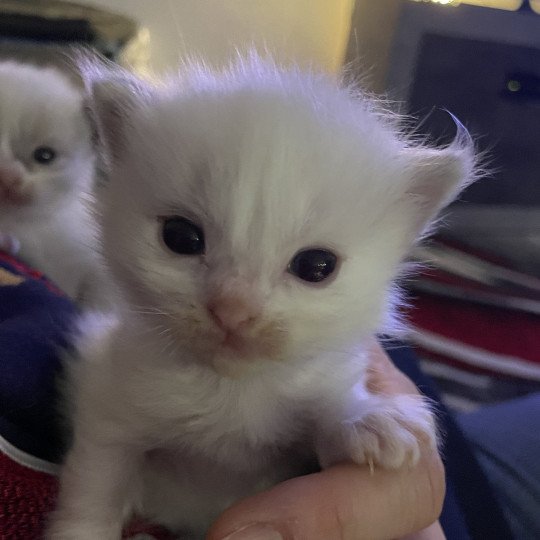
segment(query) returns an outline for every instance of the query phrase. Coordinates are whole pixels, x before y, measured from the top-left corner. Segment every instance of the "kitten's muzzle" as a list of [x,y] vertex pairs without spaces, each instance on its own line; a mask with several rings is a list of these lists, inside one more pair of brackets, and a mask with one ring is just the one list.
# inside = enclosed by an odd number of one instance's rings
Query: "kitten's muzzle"
[[275,323],[263,320],[262,303],[253,295],[249,296],[238,291],[227,290],[213,296],[206,306],[209,317],[222,334],[219,346],[242,357],[248,358],[252,357],[273,356],[282,348],[284,335],[277,327]]
[[17,204],[25,204],[30,198],[29,190],[25,188],[23,181],[23,173],[20,167],[13,165],[2,165],[0,168],[0,201]]

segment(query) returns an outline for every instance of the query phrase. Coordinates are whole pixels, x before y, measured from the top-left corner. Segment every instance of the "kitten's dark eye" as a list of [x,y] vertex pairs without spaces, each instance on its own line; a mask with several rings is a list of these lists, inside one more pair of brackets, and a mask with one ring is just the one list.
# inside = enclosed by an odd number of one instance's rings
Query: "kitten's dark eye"
[[204,253],[205,248],[204,235],[202,229],[186,218],[175,216],[164,218],[162,228],[162,237],[165,244],[170,250],[178,254],[191,255],[196,255]]
[[37,162],[41,164],[48,164],[52,162],[55,158],[56,154],[55,150],[49,147],[45,146],[40,146],[34,150],[33,155],[33,159]]
[[320,282],[327,278],[334,272],[337,262],[337,256],[330,251],[323,249],[307,249],[297,253],[290,262],[287,270],[292,274],[305,281],[312,282]]

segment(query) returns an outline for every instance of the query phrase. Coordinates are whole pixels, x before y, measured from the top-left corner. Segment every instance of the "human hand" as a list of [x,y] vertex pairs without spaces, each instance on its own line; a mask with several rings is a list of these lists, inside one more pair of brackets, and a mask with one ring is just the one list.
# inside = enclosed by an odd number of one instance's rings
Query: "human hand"
[[[444,469],[437,451],[426,443],[421,449],[421,457],[416,467],[390,471],[379,469],[372,475],[368,467],[361,467],[351,463],[341,463],[318,473],[291,479],[276,486],[269,490],[236,503],[221,515],[210,530],[207,540],[361,540],[389,540],[399,538],[406,540],[444,540],[444,534],[436,521],[441,511],[445,489]],[[391,394],[419,394],[415,385],[393,365],[379,345],[374,344],[367,385],[372,393]]]

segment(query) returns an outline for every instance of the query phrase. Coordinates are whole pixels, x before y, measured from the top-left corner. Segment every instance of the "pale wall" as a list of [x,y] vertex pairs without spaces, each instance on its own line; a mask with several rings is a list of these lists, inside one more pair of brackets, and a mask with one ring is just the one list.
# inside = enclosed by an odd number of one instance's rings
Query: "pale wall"
[[99,6],[131,16],[148,29],[149,47],[148,63],[151,70],[159,74],[177,65],[178,59],[190,54],[200,55],[213,64],[218,65],[226,61],[236,46],[243,47],[252,42],[261,47],[265,45],[283,61],[293,60],[302,64],[313,64],[334,71],[341,66],[348,39],[354,0],[96,0],[87,0],[87,3]]
[[392,42],[397,26],[401,8],[405,0],[357,0],[352,20],[352,30],[347,52],[347,61],[352,62],[357,75],[363,80],[364,86],[377,93],[385,92],[386,88],[386,78],[389,65]]

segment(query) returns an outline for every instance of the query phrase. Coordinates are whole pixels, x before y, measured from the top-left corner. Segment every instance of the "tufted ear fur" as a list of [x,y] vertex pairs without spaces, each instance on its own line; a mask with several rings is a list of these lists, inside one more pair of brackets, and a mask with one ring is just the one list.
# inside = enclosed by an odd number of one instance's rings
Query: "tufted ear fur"
[[87,107],[98,136],[99,142],[108,161],[115,161],[121,157],[125,147],[126,136],[130,128],[130,119],[134,111],[144,105],[152,94],[151,86],[127,71],[96,62],[89,62],[81,68],[87,91]]
[[409,161],[408,182],[406,193],[408,198],[412,198],[416,208],[415,216],[414,231],[419,234],[428,232],[430,224],[440,211],[456,199],[460,192],[475,180],[475,153],[473,141],[465,128],[454,118],[457,126],[458,132],[454,140],[448,147],[440,149],[418,147],[405,149]]

